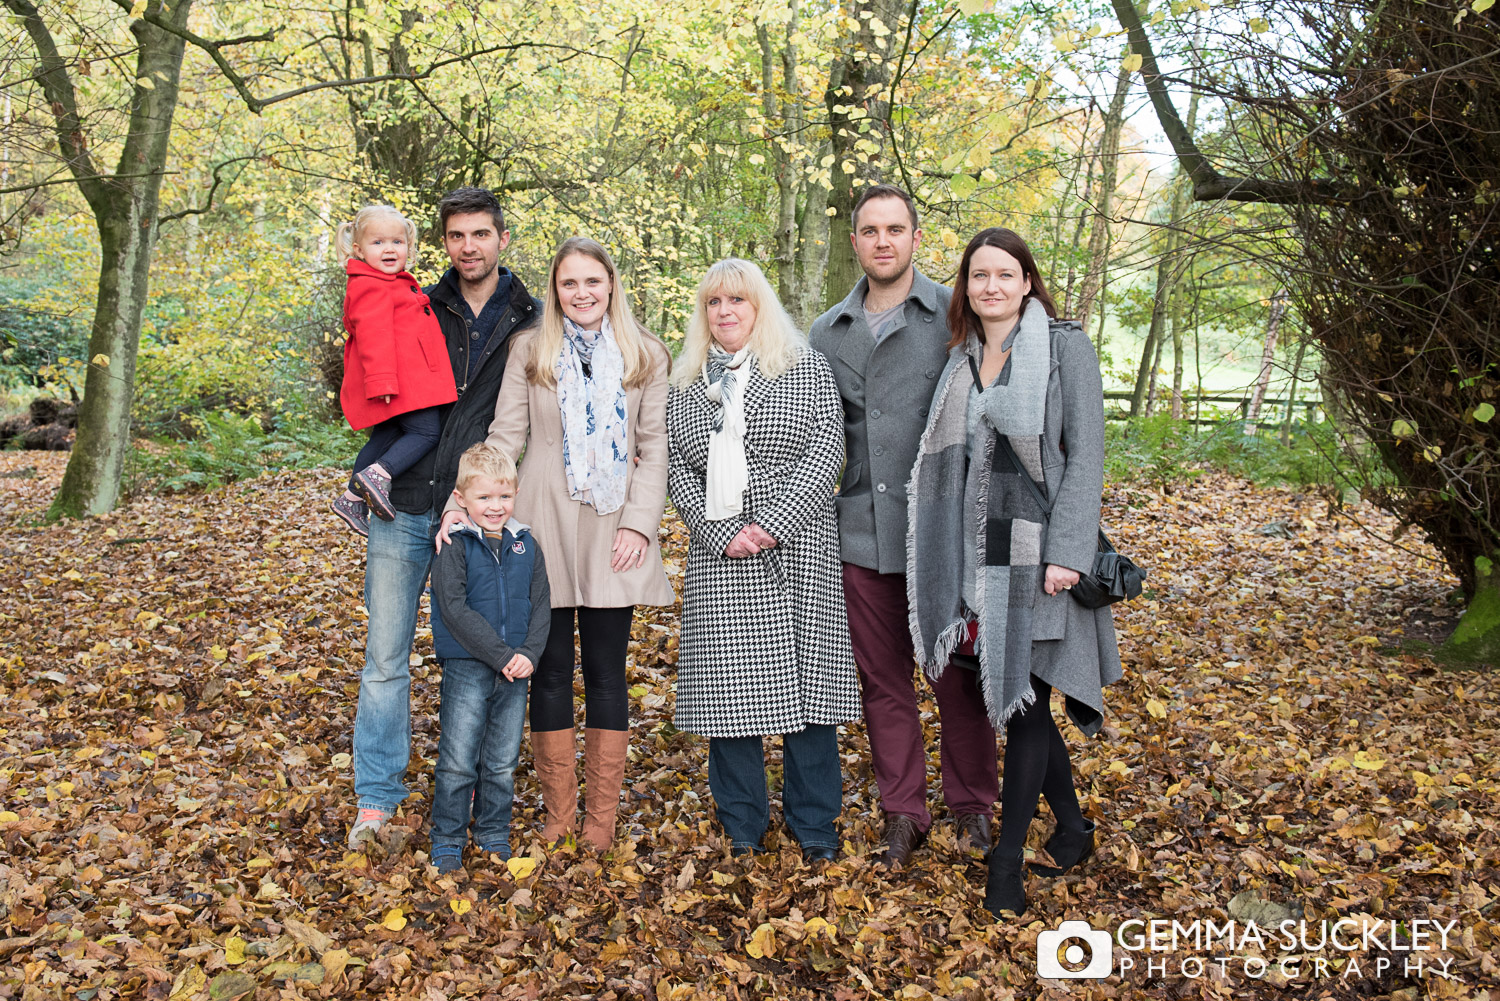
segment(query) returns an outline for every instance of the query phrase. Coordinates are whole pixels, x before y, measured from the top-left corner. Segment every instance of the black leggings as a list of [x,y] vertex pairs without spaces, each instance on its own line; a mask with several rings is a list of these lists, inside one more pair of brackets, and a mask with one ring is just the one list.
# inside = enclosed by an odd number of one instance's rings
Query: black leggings
[[1007,720],[1001,803],[1002,807],[1000,835],[995,850],[1002,859],[1022,853],[1030,823],[1041,795],[1045,795],[1059,826],[1076,831],[1085,827],[1073,782],[1067,747],[1053,719],[1050,703],[1051,687],[1033,674],[1030,679],[1035,696],[1033,703]]
[[[398,415],[373,426],[368,439],[356,458],[353,469],[356,473],[379,461],[393,480],[410,468],[437,445],[441,435],[439,408],[433,407]],[[354,485],[354,479],[350,478],[350,490]]]
[[576,612],[585,693],[586,725],[592,728],[623,731],[628,729],[628,695],[626,681],[626,660],[634,606],[619,608],[553,608],[549,636],[530,684],[530,718],[532,731],[555,731],[574,727],[573,681],[574,677],[574,621]]

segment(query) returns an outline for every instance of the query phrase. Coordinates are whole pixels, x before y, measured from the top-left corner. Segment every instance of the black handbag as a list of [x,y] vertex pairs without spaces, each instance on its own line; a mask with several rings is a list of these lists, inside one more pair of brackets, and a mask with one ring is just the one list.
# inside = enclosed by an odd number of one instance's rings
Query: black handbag
[[1089,574],[1081,575],[1079,581],[1069,589],[1073,599],[1088,609],[1097,609],[1116,602],[1137,597],[1141,594],[1147,573],[1129,558],[1118,552],[1101,529],[1098,535],[1098,546],[1092,570]]
[[[1098,547],[1091,572],[1080,575],[1080,579],[1068,590],[1073,599],[1085,608],[1096,609],[1124,600],[1133,599],[1141,594],[1148,573],[1128,557],[1118,552],[1101,528],[1098,532]],[[1005,435],[999,433],[998,438],[1013,467],[1027,486],[1045,515],[1050,519],[1051,506],[1019,460]],[[969,361],[974,381],[980,392],[984,391],[977,365],[971,356]]]

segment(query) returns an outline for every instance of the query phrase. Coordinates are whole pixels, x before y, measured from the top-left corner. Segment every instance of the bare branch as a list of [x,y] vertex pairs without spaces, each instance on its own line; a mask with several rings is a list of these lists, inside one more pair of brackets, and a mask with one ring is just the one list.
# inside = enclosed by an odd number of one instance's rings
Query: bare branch
[[236,157],[221,162],[214,167],[212,173],[213,180],[204,205],[183,210],[159,217],[158,225],[184,218],[188,216],[205,214],[212,210],[215,195],[224,180],[220,172],[233,164],[258,160],[264,155],[258,152],[253,154]]
[[174,171],[152,171],[141,173],[102,174],[82,177],[54,177],[46,180],[4,188],[0,188],[0,195],[33,191],[46,187],[71,184],[82,184],[87,181],[112,181],[121,179],[147,177],[160,173],[164,175],[178,173]]
[[1339,200],[1348,193],[1346,186],[1331,180],[1286,181],[1266,178],[1230,177],[1221,174],[1200,150],[1176,110],[1138,11],[1132,0],[1110,0],[1120,24],[1127,31],[1132,50],[1142,58],[1141,72],[1145,86],[1159,121],[1183,170],[1192,181],[1194,199],[1200,201],[1244,201],[1280,204],[1299,204]]
[[[248,108],[255,114],[274,104],[320,90],[350,88],[385,82],[413,82],[426,79],[446,66],[470,61],[491,54],[529,49],[556,49],[576,53],[580,51],[575,47],[556,43],[530,42],[494,45],[433,61],[425,69],[416,72],[367,75],[358,78],[323,81],[291,89],[262,98],[255,95],[242,75],[237,72],[220,50],[227,45],[256,41],[269,41],[275,37],[275,29],[257,36],[247,36],[221,41],[207,39],[147,11],[142,20],[179,37],[208,54]],[[114,0],[116,5],[128,11],[131,6],[130,0]],[[25,4],[28,0],[3,0],[8,5]]]
[[36,49],[39,61],[33,76],[42,89],[52,111],[58,141],[64,160],[87,201],[97,210],[108,197],[89,152],[77,104],[76,94],[64,60],[50,32],[37,9],[29,0],[3,0],[5,7],[18,17]]

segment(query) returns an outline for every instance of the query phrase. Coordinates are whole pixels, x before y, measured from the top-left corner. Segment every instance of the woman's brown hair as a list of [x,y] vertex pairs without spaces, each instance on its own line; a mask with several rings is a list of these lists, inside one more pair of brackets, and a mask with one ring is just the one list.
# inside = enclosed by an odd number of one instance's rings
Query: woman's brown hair
[[950,333],[949,348],[963,344],[972,329],[983,342],[983,328],[969,303],[967,292],[969,269],[972,258],[979,248],[987,246],[996,248],[1009,254],[1020,263],[1024,276],[1030,279],[1030,290],[1023,299],[1023,314],[1028,300],[1035,299],[1041,303],[1049,317],[1057,318],[1057,310],[1037,269],[1034,257],[1024,239],[1011,229],[992,227],[978,232],[966,246],[959,265],[953,288],[953,293],[947,316],[947,322]]

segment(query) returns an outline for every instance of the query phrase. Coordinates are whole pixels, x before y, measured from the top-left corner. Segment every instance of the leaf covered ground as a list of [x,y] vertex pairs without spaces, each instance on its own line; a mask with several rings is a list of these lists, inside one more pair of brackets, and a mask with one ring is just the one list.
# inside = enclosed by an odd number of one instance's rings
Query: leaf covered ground
[[[929,745],[936,827],[909,871],[890,875],[875,863],[879,826],[865,731],[855,724],[845,734],[845,859],[815,871],[774,827],[768,856],[733,860],[712,818],[703,740],[670,728],[676,610],[640,610],[632,642],[633,741],[619,844],[603,859],[570,849],[548,857],[536,840],[538,787],[522,755],[512,865],[471,857],[466,877],[440,879],[426,863],[424,821],[437,735],[438,670],[425,629],[414,653],[412,795],[378,851],[347,853],[342,842],[354,809],[349,754],[363,640],[362,551],[324,509],[340,475],[330,470],[273,475],[204,494],[140,499],[108,517],[44,527],[38,518],[60,478],[64,454],[1,453],[0,478],[0,998],[307,998],[338,997],[548,999],[1393,997],[1500,998],[1495,919],[1500,887],[1496,681],[1486,671],[1451,672],[1410,647],[1453,622],[1452,586],[1419,539],[1380,542],[1395,526],[1376,511],[1209,475],[1165,494],[1115,486],[1106,501],[1111,534],[1152,571],[1148,594],[1116,614],[1127,678],[1110,690],[1106,733],[1091,742],[1066,727],[1086,808],[1101,828],[1097,858],[1064,879],[1029,881],[1033,904],[1024,922],[993,923],[981,906],[984,866],[959,851],[936,789],[936,740]],[[1072,918],[1112,931],[1127,919],[1243,921],[1291,917],[1384,931],[1349,951],[1244,941],[1154,955],[1108,980],[1038,979],[1037,936]],[[667,556],[680,566],[683,532],[670,524]],[[1043,807],[1030,844],[1039,849],[1052,823]]]

